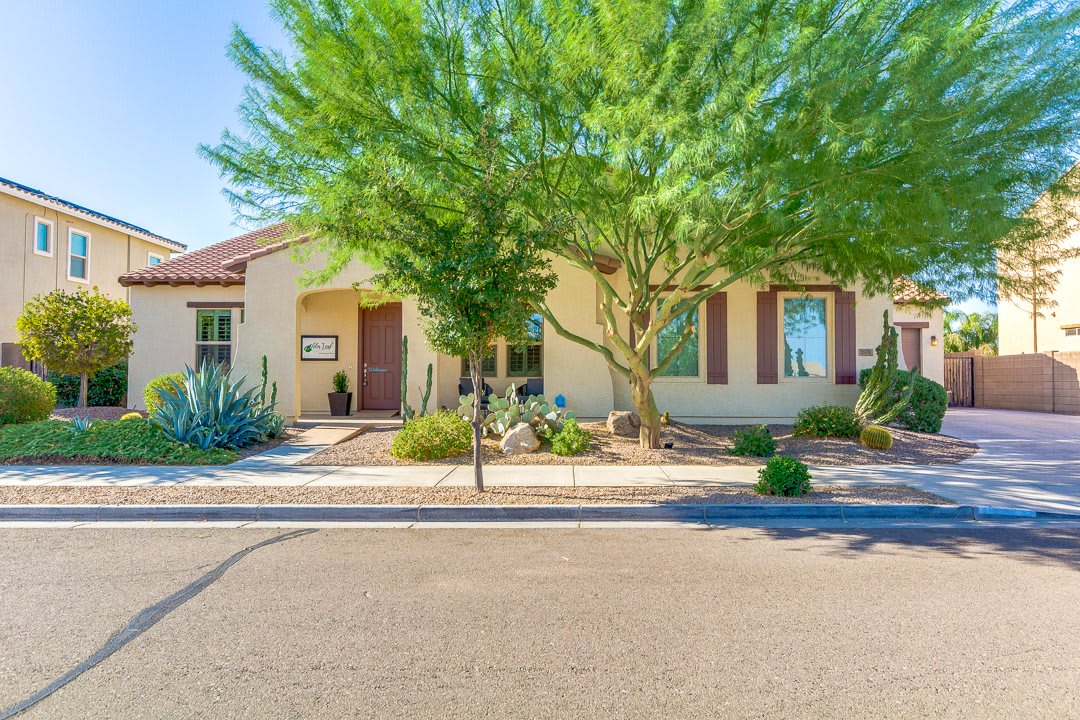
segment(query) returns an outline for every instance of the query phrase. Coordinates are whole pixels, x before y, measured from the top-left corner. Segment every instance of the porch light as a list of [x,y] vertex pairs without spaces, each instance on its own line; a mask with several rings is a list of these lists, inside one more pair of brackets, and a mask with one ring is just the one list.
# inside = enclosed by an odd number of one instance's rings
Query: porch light
[[938,345],[938,339],[936,335],[932,335],[930,339],[931,348],[932,347],[937,347]]

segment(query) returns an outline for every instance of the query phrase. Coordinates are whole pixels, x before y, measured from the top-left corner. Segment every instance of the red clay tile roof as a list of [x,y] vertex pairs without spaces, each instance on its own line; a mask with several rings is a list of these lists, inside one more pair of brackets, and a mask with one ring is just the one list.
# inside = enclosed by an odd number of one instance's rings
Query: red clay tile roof
[[295,241],[285,237],[291,228],[287,223],[279,223],[232,238],[173,258],[155,265],[122,275],[119,280],[124,287],[139,284],[150,286],[159,284],[176,285],[239,285],[245,282],[246,261],[287,247]]
[[901,304],[945,304],[951,300],[948,296],[924,287],[906,277],[898,277],[894,282],[892,292],[894,303]]

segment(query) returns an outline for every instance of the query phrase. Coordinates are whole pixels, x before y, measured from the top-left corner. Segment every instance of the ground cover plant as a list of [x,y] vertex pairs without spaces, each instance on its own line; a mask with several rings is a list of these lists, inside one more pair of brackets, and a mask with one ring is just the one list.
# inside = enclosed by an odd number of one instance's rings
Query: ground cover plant
[[0,462],[23,462],[27,463],[57,461],[72,463],[87,462],[100,462],[142,464],[179,464],[186,465],[223,464],[233,462],[239,456],[235,451],[219,448],[204,450],[175,441],[166,434],[162,428],[141,418],[132,418],[115,421],[95,421],[76,433],[74,424],[61,420],[48,420],[0,427]]
[[53,385],[42,380],[34,374],[24,369],[13,367],[0,367],[0,427],[7,424],[31,422],[47,418],[56,405],[56,390]]

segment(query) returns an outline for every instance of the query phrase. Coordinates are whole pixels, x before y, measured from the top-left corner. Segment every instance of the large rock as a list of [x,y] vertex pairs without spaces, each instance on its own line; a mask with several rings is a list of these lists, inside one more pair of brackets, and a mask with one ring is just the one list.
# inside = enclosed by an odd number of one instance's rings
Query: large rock
[[609,431],[618,436],[631,437],[638,437],[641,423],[639,417],[636,413],[629,411],[616,411],[610,411],[607,421],[607,427]]
[[508,430],[501,439],[500,446],[502,453],[507,455],[533,453],[540,448],[540,441],[530,425],[521,423]]

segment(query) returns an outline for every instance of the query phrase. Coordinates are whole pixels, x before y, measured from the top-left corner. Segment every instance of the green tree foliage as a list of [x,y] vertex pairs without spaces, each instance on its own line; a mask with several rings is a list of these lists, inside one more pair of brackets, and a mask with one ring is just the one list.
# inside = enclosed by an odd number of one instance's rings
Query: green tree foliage
[[[1008,238],[1008,242],[999,254],[999,285],[1002,298],[1014,303],[1032,319],[1032,352],[1038,352],[1038,320],[1059,305],[1054,296],[1061,276],[1061,263],[1080,257],[1080,247],[1067,245],[1066,239],[1074,232],[1080,220],[1080,166],[1061,176],[1024,214],[1020,223]],[[995,319],[995,347],[996,343],[996,323]]]
[[138,328],[131,319],[131,309],[124,300],[111,298],[94,288],[91,293],[81,289],[70,293],[61,289],[35,296],[25,304],[22,315],[15,321],[24,357],[44,363],[50,371],[81,376],[77,407],[86,407],[89,376],[126,358],[132,350],[132,337]]
[[[498,124],[493,157],[505,174],[531,169],[519,202],[531,221],[542,225],[564,216],[573,222],[550,249],[592,277],[600,292],[603,342],[568,331],[541,298],[534,304],[558,334],[601,354],[629,391],[641,421],[641,444],[656,447],[660,423],[651,385],[698,332],[694,322],[684,322],[707,298],[739,280],[794,284],[814,272],[883,293],[898,274],[916,277],[927,286],[948,282],[954,293],[989,289],[996,268],[994,253],[1022,208],[1066,168],[1080,130],[1079,5],[1038,0],[864,0],[585,0],[573,3],[556,0],[272,0],[292,46],[288,54],[266,49],[237,29],[230,55],[251,82],[240,116],[244,129],[203,152],[221,169],[241,210],[266,221],[290,218],[301,231],[323,239],[328,274],[343,268],[356,254],[376,255],[399,201],[382,190],[390,178],[415,201],[439,206],[447,192],[483,187],[489,169],[469,156],[491,118]],[[660,334],[678,321],[678,338],[662,358],[650,352]],[[618,261],[620,273],[610,278],[596,264],[600,253]]]
[[[544,251],[555,229],[534,224],[510,204],[523,185],[524,175],[502,176],[491,160],[490,145],[486,142],[469,153],[473,160],[488,167],[483,184],[444,194],[435,206],[414,195],[406,184],[388,177],[379,190],[384,202],[393,209],[381,231],[384,236],[382,268],[371,280],[376,288],[388,294],[413,298],[420,312],[425,335],[431,348],[450,356],[467,358],[474,389],[483,387],[481,356],[501,336],[510,346],[527,344],[534,302],[541,301],[557,282]],[[481,438],[483,419],[481,392],[475,392],[473,406],[474,474],[477,491],[483,492]]]
[[[127,393],[128,366],[126,360],[102,369],[89,378],[88,385],[87,402],[88,406],[121,406]],[[57,388],[58,407],[72,407],[77,404],[81,383],[81,377],[76,375],[67,375],[49,371],[47,380]]]
[[976,350],[985,355],[998,355],[998,316],[994,313],[970,313],[945,311],[945,325],[944,349],[951,354]]

